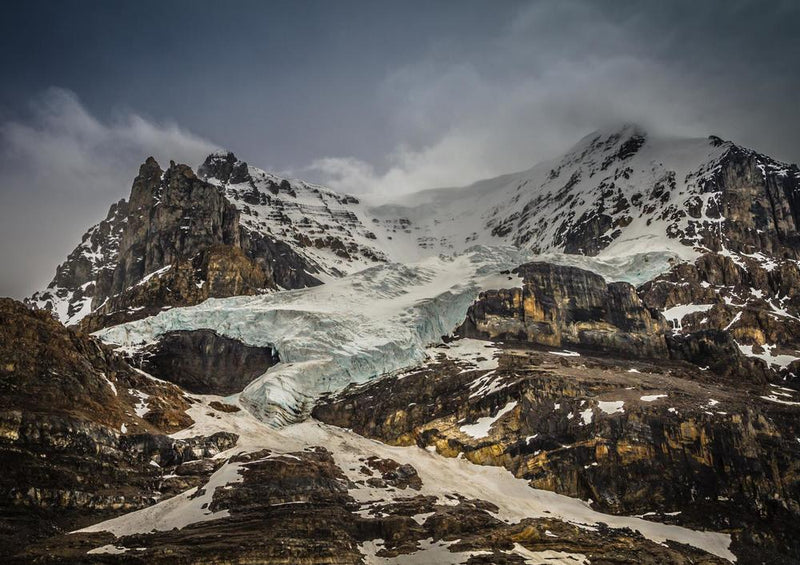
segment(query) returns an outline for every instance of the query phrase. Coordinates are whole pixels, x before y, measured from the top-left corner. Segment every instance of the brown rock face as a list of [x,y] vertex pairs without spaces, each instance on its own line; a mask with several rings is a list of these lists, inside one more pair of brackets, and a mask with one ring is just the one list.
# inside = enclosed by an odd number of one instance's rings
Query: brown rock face
[[299,288],[321,284],[309,272],[315,271],[289,245],[264,233],[249,230],[240,222],[240,212],[226,197],[223,189],[197,177],[189,166],[173,163],[164,171],[151,156],[142,166],[133,184],[129,201],[121,201],[112,208],[107,219],[91,229],[65,263],[59,267],[55,278],[46,291],[33,296],[28,302],[38,307],[58,311],[62,321],[74,323],[93,310],[83,327],[89,331],[153,314],[163,307],[193,305],[208,298],[248,294],[278,288]]
[[233,246],[215,245],[199,252],[190,260],[181,260],[167,267],[161,272],[146,278],[128,289],[110,298],[100,307],[81,321],[80,326],[84,331],[92,332],[105,327],[154,315],[166,307],[195,305],[209,298],[220,298],[238,295],[254,295],[276,286],[261,267],[248,258],[242,250]]
[[[682,305],[705,305],[703,309],[687,313],[676,323],[673,319],[673,333],[685,334],[712,330],[729,334],[731,340],[746,346],[752,346],[755,353],[770,351],[772,356],[783,354],[800,358],[800,295],[797,291],[800,286],[800,266],[796,261],[769,258],[763,255],[735,258],[710,252],[698,258],[694,264],[679,264],[666,273],[640,286],[638,290],[644,303],[650,308],[663,311]],[[782,369],[777,365],[772,365],[772,369],[794,380],[799,376],[790,368]]]
[[217,188],[197,178],[189,166],[172,164],[168,170],[162,171],[157,162],[150,157],[141,167],[132,189],[126,226],[121,239],[117,265],[110,289],[111,294],[122,292],[139,281],[146,275],[180,260],[190,258],[209,247],[217,244],[239,246],[238,211],[224,197]]
[[641,356],[667,356],[667,349],[664,334],[667,326],[662,318],[644,307],[633,286],[626,283],[606,284],[601,276],[581,269],[544,263],[527,263],[514,271],[523,277],[523,288],[488,291],[481,294],[477,302],[471,306],[459,333],[467,337],[509,338],[556,347],[565,346],[580,346]]
[[[234,445],[237,438],[231,434],[177,441],[164,435],[193,424],[185,412],[190,404],[178,388],[137,372],[108,348],[92,338],[60,324],[47,312],[30,310],[21,303],[0,298],[0,459],[3,463],[0,478],[0,556],[9,556],[39,537],[152,504],[163,494],[169,495],[177,485],[161,484],[159,465],[176,465],[214,455]],[[199,481],[210,471],[196,468],[184,481]]]
[[777,257],[800,258],[800,172],[795,165],[787,167],[753,151],[732,145],[722,160],[721,165],[703,187],[704,192],[719,192],[719,196],[712,199],[716,205],[716,215],[724,218],[722,226],[716,230],[707,228],[698,230],[702,246],[717,252],[726,247],[731,250],[744,253],[762,252]]
[[[735,552],[743,563],[790,563],[800,558],[797,531],[800,484],[800,449],[796,439],[797,395],[786,392],[785,404],[769,399],[775,387],[754,384],[752,391],[733,389],[706,371],[675,361],[634,361],[611,356],[560,357],[541,350],[504,346],[497,356],[498,369],[478,370],[473,365],[442,356],[423,367],[350,388],[316,407],[312,413],[316,419],[392,444],[432,447],[447,457],[464,457],[475,464],[503,466],[535,487],[593,501],[594,506],[610,512],[630,515],[652,512],[655,519],[691,526],[732,532]],[[468,426],[488,417],[494,419],[483,435],[468,431]]]

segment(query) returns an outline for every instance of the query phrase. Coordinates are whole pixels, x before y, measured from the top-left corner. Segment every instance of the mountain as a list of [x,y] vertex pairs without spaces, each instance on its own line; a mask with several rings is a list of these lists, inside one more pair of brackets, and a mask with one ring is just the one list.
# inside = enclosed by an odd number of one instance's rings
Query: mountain
[[[127,307],[150,306],[147,298],[118,299],[112,307],[103,303],[149,278],[165,276],[162,270],[192,258],[195,271],[208,270],[208,258],[197,258],[198,252],[217,244],[241,250],[248,261],[238,260],[238,269],[257,271],[237,286],[228,282],[197,292],[189,287],[214,280],[214,273],[170,274],[187,283],[183,294],[157,300],[167,305],[196,303],[204,299],[266,289],[307,287],[386,261],[406,262],[441,253],[459,253],[474,245],[510,245],[536,253],[559,252],[608,257],[639,252],[670,251],[686,261],[708,251],[760,260],[759,253],[780,258],[797,259],[800,247],[799,169],[712,136],[707,139],[664,139],[650,136],[632,125],[615,131],[597,132],[585,138],[560,158],[519,173],[485,180],[464,188],[431,190],[406,196],[393,203],[375,206],[311,183],[282,179],[241,162],[229,151],[211,154],[194,174],[187,166],[173,164],[164,172],[152,158],[141,167],[129,200],[114,204],[105,220],[90,229],[47,287],[30,298],[33,304],[53,310],[64,323],[76,323],[103,305],[105,314]],[[237,260],[227,257],[225,267]]]
[[671,250],[685,260],[705,251],[751,254],[760,250],[769,254],[798,258],[798,242],[800,170],[713,136],[707,139],[680,139],[652,137],[633,125],[616,130],[596,132],[584,138],[562,157],[536,166],[526,171],[485,180],[464,188],[432,190],[407,196],[398,204],[377,207],[373,212],[387,228],[396,225],[398,215],[406,233],[413,233],[417,246],[432,252],[460,251],[474,244],[508,244],[541,253],[550,251],[605,256],[643,251]]
[[[151,158],[142,165],[127,200],[119,201],[58,269],[52,283],[27,303],[1,302],[0,386],[4,392],[0,448],[14,469],[0,490],[0,553],[24,562],[499,563],[797,563],[800,559],[800,290],[800,169],[718,138],[682,139],[656,137],[633,125],[592,133],[554,161],[461,188],[440,188],[379,202],[344,195],[305,181],[280,178],[218,151],[195,170],[172,162],[165,170]],[[25,548],[10,547],[13,532],[25,534]]]

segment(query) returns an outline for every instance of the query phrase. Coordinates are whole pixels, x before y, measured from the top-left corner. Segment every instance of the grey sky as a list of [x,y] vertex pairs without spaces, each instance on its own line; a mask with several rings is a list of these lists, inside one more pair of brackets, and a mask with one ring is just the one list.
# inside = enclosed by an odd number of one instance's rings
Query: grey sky
[[523,2],[502,1],[364,2],[177,2],[25,2],[6,9],[0,25],[0,205],[0,294],[20,297],[45,284],[88,226],[102,218],[111,203],[127,195],[139,163],[149,155],[196,164],[214,147],[227,147],[254,165],[329,184],[342,191],[384,193],[467,183],[479,178],[521,169],[559,153],[589,131],[613,121],[633,121],[662,132],[695,135],[714,133],[791,162],[800,161],[800,106],[796,101],[800,86],[800,2],[712,1],[699,2],[577,1]]

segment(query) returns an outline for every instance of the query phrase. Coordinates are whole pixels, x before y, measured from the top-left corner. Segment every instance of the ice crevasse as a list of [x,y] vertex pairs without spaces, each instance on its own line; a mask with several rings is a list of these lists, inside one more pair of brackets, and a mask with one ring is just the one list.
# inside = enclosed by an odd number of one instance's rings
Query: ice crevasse
[[388,263],[367,269],[321,286],[266,295],[210,299],[197,306],[170,309],[148,318],[101,330],[97,335],[104,341],[132,352],[157,340],[159,336],[170,331],[208,329],[250,345],[276,348],[282,361],[247,386],[240,396],[242,403],[264,422],[277,426],[303,419],[319,395],[417,364],[426,357],[426,346],[438,342],[462,322],[469,306],[483,289],[519,287],[521,280],[507,271],[522,263],[536,259],[588,268],[612,280],[626,280],[636,285],[667,269],[674,256],[664,252],[643,253],[624,257],[596,258],[554,254],[537,257],[514,248],[480,246],[454,256],[429,257],[412,264]]

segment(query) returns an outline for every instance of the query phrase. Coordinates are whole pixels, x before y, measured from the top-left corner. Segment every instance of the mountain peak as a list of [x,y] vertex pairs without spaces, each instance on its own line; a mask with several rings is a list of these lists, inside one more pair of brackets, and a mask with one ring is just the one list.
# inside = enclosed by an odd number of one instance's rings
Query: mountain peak
[[163,172],[159,164],[153,156],[149,156],[141,166],[140,164],[139,176],[144,177],[148,177],[152,176],[156,174],[160,176]]
[[229,183],[237,184],[250,180],[250,176],[247,163],[239,160],[234,153],[228,150],[218,150],[209,155],[198,169],[198,177],[205,179],[215,179],[223,183]]

